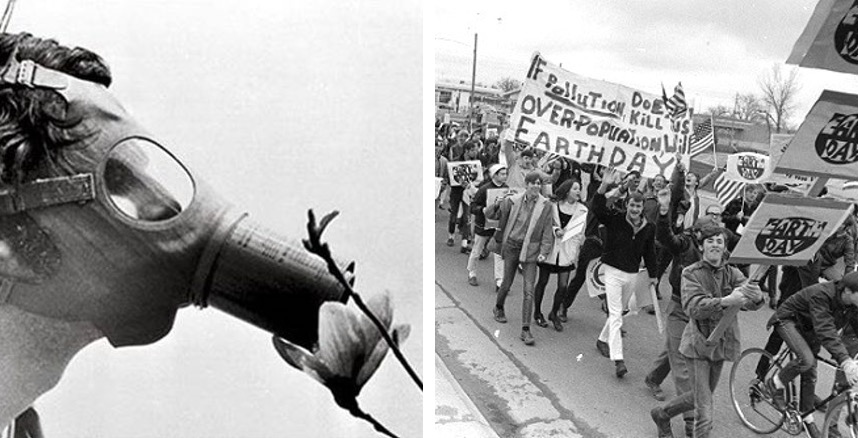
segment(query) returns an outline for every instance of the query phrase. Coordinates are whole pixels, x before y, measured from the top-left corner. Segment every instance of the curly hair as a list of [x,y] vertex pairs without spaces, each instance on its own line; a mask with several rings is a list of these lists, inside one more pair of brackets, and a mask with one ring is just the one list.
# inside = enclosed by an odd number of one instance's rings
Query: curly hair
[[[79,140],[71,131],[80,121],[67,116],[67,104],[61,95],[51,89],[33,88],[17,84],[0,84],[0,182],[7,184],[21,182],[29,177],[28,172],[57,153],[62,147]],[[112,80],[109,68],[103,60],[95,53],[83,48],[68,48],[51,39],[37,38],[28,33],[10,34],[0,34],[0,63],[7,64],[13,55],[17,61],[31,60],[39,65],[108,87]]]

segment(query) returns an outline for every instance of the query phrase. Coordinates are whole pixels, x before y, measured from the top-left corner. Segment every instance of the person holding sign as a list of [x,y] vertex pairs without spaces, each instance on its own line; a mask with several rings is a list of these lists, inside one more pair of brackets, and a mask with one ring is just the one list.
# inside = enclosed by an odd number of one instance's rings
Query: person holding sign
[[580,202],[581,184],[578,179],[569,179],[558,187],[557,191],[553,197],[551,208],[555,223],[560,225],[556,228],[552,240],[553,248],[550,255],[544,262],[538,263],[539,273],[535,291],[535,300],[534,321],[541,327],[549,326],[541,312],[542,299],[551,274],[556,272],[558,284],[549,318],[555,330],[562,331],[563,327],[557,313],[561,309],[571,271],[576,269],[575,263],[578,259],[579,251],[584,240],[584,231],[588,208]]
[[[459,185],[449,184],[450,188],[450,215],[448,223],[448,233],[447,246],[454,246],[454,237],[457,225],[461,236],[461,253],[468,253],[469,227],[469,207],[465,198],[465,192],[469,187],[473,181],[470,176],[462,176],[462,180]],[[479,151],[476,143],[468,141],[463,146],[463,154],[461,160],[475,160]],[[446,174],[448,181],[455,176]]]
[[[476,275],[476,264],[480,254],[496,231],[494,227],[487,226],[484,210],[487,206],[488,191],[492,189],[502,189],[506,187],[507,171],[506,166],[495,164],[489,167],[489,182],[481,186],[474,196],[471,205],[471,212],[474,216],[474,241],[467,265],[469,285],[475,286],[479,285]],[[503,274],[503,264],[499,255],[495,254],[494,259],[496,290],[499,289]]]
[[540,194],[543,181],[542,176],[539,172],[531,172],[525,177],[526,191],[503,200],[499,207],[491,206],[485,210],[487,218],[499,220],[499,233],[495,233],[495,241],[501,249],[501,254],[504,261],[504,274],[493,313],[496,322],[507,323],[504,308],[505,300],[520,264],[523,276],[523,295],[521,340],[527,345],[531,345],[535,342],[529,328],[533,305],[534,290],[537,273],[537,262],[548,260],[552,247],[553,229],[555,225],[550,202]]
[[[726,235],[720,227],[711,226],[701,229],[699,250],[701,254],[701,259],[682,270],[681,291],[683,309],[689,320],[683,331],[679,351],[687,360],[691,390],[671,399],[665,406],[653,408],[650,415],[657,426],[659,437],[673,437],[669,420],[674,416],[694,410],[694,424],[693,437],[708,438],[712,427],[713,405],[713,395],[725,361],[735,361],[741,351],[740,336],[737,315],[733,313],[726,322],[726,329],[713,345],[707,339],[721,323],[727,309],[736,306],[751,310],[759,309],[764,304],[764,297],[758,285],[746,282],[746,278],[738,268],[726,264]],[[733,291],[726,295],[725,291]]]
[[[850,357],[837,331],[849,324],[854,331],[858,326],[858,272],[851,272],[838,281],[815,284],[800,291],[783,302],[768,321],[767,328],[773,327],[796,356],[776,375],[766,381],[766,387],[772,392],[774,402],[782,408],[785,404],[785,384],[802,374],[799,408],[802,412],[813,406],[816,378],[816,361],[815,356],[823,346],[841,367],[850,385],[858,384],[858,362]],[[811,414],[804,420],[811,436],[821,436]]]
[[606,227],[604,247],[601,259],[605,270],[605,287],[608,318],[598,338],[596,345],[601,354],[615,361],[616,375],[620,379],[628,372],[624,360],[621,334],[623,305],[622,303],[623,289],[634,286],[641,260],[643,257],[652,285],[656,285],[656,260],[654,243],[655,225],[647,222],[642,213],[644,200],[643,194],[633,190],[624,198],[625,212],[611,211],[606,204],[607,200],[605,194],[620,174],[615,170],[606,170],[603,180],[593,197],[592,208],[598,221]]
[[[692,229],[676,232],[669,215],[670,194],[662,190],[658,199],[659,207],[656,225],[656,240],[668,254],[672,255],[672,265],[668,280],[672,290],[671,299],[666,310],[668,316],[665,337],[665,348],[655,361],[653,370],[648,373],[644,381],[657,400],[663,401],[664,397],[660,385],[671,371],[672,371],[676,394],[680,395],[691,392],[691,386],[687,360],[679,351],[682,335],[689,318],[682,308],[681,295],[681,279],[683,269],[701,260],[701,244],[703,235],[711,235],[722,229],[710,218],[705,217],[698,220]],[[693,411],[683,412],[686,435],[690,437],[693,433]]]

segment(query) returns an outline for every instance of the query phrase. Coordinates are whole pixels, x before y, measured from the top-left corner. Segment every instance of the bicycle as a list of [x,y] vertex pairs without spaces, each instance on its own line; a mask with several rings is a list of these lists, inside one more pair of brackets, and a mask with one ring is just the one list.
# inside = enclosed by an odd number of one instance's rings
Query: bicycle
[[[729,387],[732,404],[740,419],[746,427],[759,434],[770,434],[782,428],[791,435],[807,434],[802,418],[823,406],[828,405],[821,431],[824,438],[838,438],[843,437],[858,438],[858,388],[854,389],[845,385],[836,385],[832,394],[806,411],[799,411],[799,389],[795,379],[786,385],[786,407],[782,411],[775,406],[770,391],[766,388],[765,381],[775,375],[795,356],[785,345],[775,358],[762,348],[749,348],[742,352],[739,358],[733,365],[730,372]],[[770,364],[762,375],[758,375],[757,369],[759,362],[764,359]],[[838,364],[830,360],[816,355],[817,360],[838,369]]]

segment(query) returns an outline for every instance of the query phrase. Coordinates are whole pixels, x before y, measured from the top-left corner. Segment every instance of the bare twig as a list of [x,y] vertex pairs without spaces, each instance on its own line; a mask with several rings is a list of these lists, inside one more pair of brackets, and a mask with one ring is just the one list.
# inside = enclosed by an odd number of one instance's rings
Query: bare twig
[[323,217],[317,226],[314,212],[311,208],[308,212],[308,222],[307,226],[309,238],[302,241],[307,250],[322,257],[326,262],[329,271],[344,287],[346,296],[344,301],[351,297],[357,306],[375,325],[395,356],[412,379],[422,391],[423,387],[421,379],[413,369],[402,354],[397,343],[392,339],[384,326],[365,304],[362,299],[352,288],[334,261],[327,243],[322,243],[321,236],[325,229],[339,213],[335,210]]

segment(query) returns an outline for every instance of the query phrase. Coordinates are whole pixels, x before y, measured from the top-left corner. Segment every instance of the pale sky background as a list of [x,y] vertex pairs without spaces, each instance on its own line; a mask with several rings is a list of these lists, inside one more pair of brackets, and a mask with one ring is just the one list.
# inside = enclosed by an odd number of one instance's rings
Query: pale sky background
[[[469,2],[437,0],[431,12],[435,21],[435,78],[471,81],[474,32],[478,33],[476,81],[491,84],[505,76],[523,80],[531,54],[537,50],[549,61],[580,75],[625,85],[659,95],[661,82],[670,93],[678,81],[682,82],[688,100],[699,112],[721,103],[732,109],[735,93],[759,93],[758,80],[775,62],[787,67],[784,63],[816,6],[816,0],[726,0],[722,1],[624,0],[553,0],[534,2],[481,0]],[[858,80],[853,76],[821,70],[801,68],[797,80],[802,86],[792,123],[797,126],[825,88],[858,94]]]
[[[144,126],[226,197],[248,211],[257,220],[287,236],[305,237],[306,209],[342,211],[325,235],[336,255],[357,261],[356,288],[366,297],[388,289],[395,305],[394,321],[412,324],[412,332],[402,351],[419,373],[423,374],[423,327],[421,199],[414,188],[421,183],[419,152],[421,142],[422,6],[417,0],[283,2],[265,1],[190,1],[26,0],[18,2],[8,31],[25,31],[96,51],[110,64],[114,77],[113,92]],[[377,436],[370,426],[337,407],[326,388],[285,364],[271,346],[270,335],[214,309],[182,309],[169,336],[150,346],[114,349],[104,340],[85,348],[72,362],[59,385],[36,403],[47,437],[256,437]],[[358,399],[364,409],[402,437],[422,436],[422,394],[390,353]]]

